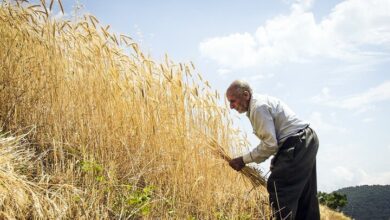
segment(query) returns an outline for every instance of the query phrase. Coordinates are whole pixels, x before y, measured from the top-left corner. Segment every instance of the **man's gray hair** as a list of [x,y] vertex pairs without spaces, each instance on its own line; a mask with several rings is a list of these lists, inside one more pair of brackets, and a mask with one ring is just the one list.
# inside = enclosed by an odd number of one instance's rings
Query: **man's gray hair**
[[246,90],[251,96],[252,94],[252,89],[249,84],[245,81],[241,80],[236,80],[234,81],[233,81],[227,90],[227,92],[231,92],[232,94],[236,96],[241,96]]

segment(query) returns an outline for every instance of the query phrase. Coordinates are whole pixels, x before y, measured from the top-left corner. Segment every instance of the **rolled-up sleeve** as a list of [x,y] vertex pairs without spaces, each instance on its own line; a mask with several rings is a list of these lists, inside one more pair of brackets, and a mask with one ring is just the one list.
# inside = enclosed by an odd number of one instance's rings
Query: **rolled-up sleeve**
[[250,116],[250,120],[252,124],[255,133],[262,142],[248,154],[243,155],[243,159],[244,163],[249,163],[253,162],[260,163],[264,161],[272,155],[276,153],[278,149],[277,141],[275,131],[275,127],[273,119],[271,113],[266,105],[260,106],[254,109]]

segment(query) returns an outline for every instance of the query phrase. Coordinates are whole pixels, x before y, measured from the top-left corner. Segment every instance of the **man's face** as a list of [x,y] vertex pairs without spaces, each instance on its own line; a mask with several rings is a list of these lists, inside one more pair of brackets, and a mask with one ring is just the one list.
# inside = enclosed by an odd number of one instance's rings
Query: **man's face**
[[230,104],[230,108],[235,110],[240,113],[243,113],[248,111],[250,96],[248,92],[244,92],[244,94],[238,96],[228,91],[226,95],[228,100]]

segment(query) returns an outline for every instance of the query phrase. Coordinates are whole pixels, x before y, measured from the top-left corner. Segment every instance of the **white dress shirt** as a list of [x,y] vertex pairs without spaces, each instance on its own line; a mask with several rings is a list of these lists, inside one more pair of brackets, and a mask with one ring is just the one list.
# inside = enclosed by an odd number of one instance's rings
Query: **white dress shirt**
[[277,152],[279,148],[286,139],[288,137],[307,127],[309,124],[297,118],[295,114],[287,105],[277,98],[265,95],[253,94],[249,104],[247,115],[252,125],[254,134],[261,140],[261,143],[248,154],[243,155],[243,159],[244,163],[249,163],[253,162],[260,163],[264,161],[269,157]]

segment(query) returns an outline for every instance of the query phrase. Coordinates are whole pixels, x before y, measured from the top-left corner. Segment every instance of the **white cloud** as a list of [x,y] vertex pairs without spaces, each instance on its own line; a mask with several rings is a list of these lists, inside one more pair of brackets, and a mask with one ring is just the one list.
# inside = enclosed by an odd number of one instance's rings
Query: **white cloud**
[[370,1],[362,0],[347,0],[335,6],[332,12],[327,19],[324,20],[321,25],[327,30],[332,31],[332,34],[340,40],[347,43],[360,45],[365,43],[375,45],[389,44],[390,40],[390,27],[389,23],[390,15],[390,1],[386,0],[374,0]]
[[223,76],[228,74],[233,71],[230,70],[232,69],[221,68],[217,70],[217,73],[221,76]]
[[337,166],[332,169],[330,175],[334,177],[330,179],[327,184],[332,187],[325,187],[332,190],[336,190],[340,188],[349,186],[368,185],[372,185],[376,184],[381,185],[385,185],[390,184],[390,172],[386,172],[370,173],[362,169],[354,169],[349,167],[341,166]]
[[261,80],[265,78],[265,76],[261,74],[257,74],[257,75],[250,76],[248,80],[246,81],[249,81],[253,83],[254,82]]
[[281,82],[277,82],[276,84],[276,88],[279,89],[285,87],[285,84]]
[[372,111],[371,112],[375,110],[376,109],[378,108],[375,105],[371,104],[369,105],[361,106],[360,108],[352,109],[355,111],[351,114],[354,116],[357,116],[364,113],[368,112]]
[[318,95],[312,97],[311,100],[316,103],[322,103],[328,101],[330,100],[328,99],[331,99],[330,93],[330,89],[327,87],[325,87],[321,89],[321,93]]
[[319,95],[312,97],[312,101],[319,104],[340,108],[352,110],[358,110],[355,114],[359,114],[364,112],[375,108],[372,104],[385,101],[390,99],[390,81],[386,81],[372,88],[371,88],[366,91],[346,97],[340,98],[335,98],[330,96],[328,88],[324,88]]
[[362,107],[362,106],[390,99],[390,81],[387,81],[373,88],[371,88],[365,92],[346,98],[340,102],[340,106],[343,108],[350,109],[354,109]]
[[[320,136],[320,148],[317,157],[319,190],[324,191],[324,190],[330,192],[345,187],[349,186],[379,184],[390,184],[390,172],[386,168],[388,164],[386,159],[377,158],[373,161],[370,161],[370,166],[363,165],[361,161],[365,160],[369,160],[369,156],[367,155],[366,146],[356,143],[338,144],[332,143],[330,144],[325,141],[324,136]],[[382,153],[387,153],[386,149],[379,152]],[[385,149],[386,145],[382,148]]]
[[265,22],[265,24],[259,27],[254,34],[244,33],[237,33],[226,36],[210,38],[200,43],[200,52],[205,57],[217,61],[220,65],[235,68],[241,68],[264,64],[277,64],[287,62],[307,62],[316,57],[334,58],[357,63],[371,56],[380,55],[388,55],[390,46],[390,0],[375,0],[371,1],[361,0],[347,0],[335,6],[329,15],[317,23],[312,12],[308,11],[312,4],[311,0],[302,0],[292,3],[290,14],[277,16]]
[[253,84],[262,80],[274,77],[274,74],[270,73],[268,74],[260,74],[252,75],[248,77],[243,77],[242,79],[246,81],[251,82]]
[[368,123],[375,121],[374,120],[374,118],[370,117],[366,118],[365,119],[364,117],[363,122]]
[[305,11],[309,9],[310,9],[313,4],[313,0],[296,0],[292,5],[292,10]]
[[318,112],[314,112],[310,115],[309,119],[310,123],[313,128],[320,133],[323,132],[335,132],[344,133],[348,130],[347,129],[341,126],[332,124],[330,123],[326,120],[324,120],[322,114]]
[[332,172],[333,174],[340,179],[350,181],[352,181],[354,177],[354,173],[347,168],[342,166],[338,166],[334,168],[333,167]]
[[227,66],[235,68],[240,67],[246,67],[254,65],[256,62],[256,52],[255,50],[256,42],[253,36],[248,33],[236,33],[225,37],[212,38],[200,43],[200,49],[203,54],[212,59],[217,60],[217,62],[223,64],[223,66]]
[[390,184],[390,172],[374,173],[369,173],[361,169],[360,169],[356,172],[359,174],[359,178],[357,184],[360,185],[368,185],[379,184],[381,185]]

